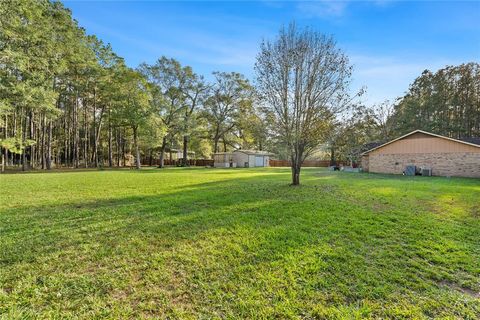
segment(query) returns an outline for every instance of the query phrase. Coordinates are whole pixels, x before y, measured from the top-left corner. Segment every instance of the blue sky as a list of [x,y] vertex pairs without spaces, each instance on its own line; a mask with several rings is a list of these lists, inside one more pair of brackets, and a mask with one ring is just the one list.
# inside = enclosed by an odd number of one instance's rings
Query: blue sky
[[90,33],[111,44],[116,53],[125,58],[128,65],[135,67],[142,62],[152,63],[161,56],[174,57],[182,63],[191,65],[195,71],[209,78],[212,71],[238,71],[253,79],[255,58],[261,40],[274,38],[280,27],[293,21],[302,26],[310,26],[321,32],[333,35],[354,66],[354,79],[352,91],[366,85],[367,93],[363,99],[368,104],[380,102],[386,99],[393,100],[404,93],[412,81],[425,69],[436,70],[447,65],[480,60],[480,1],[376,1],[188,1],[64,1],[65,5],[72,10],[74,18]]

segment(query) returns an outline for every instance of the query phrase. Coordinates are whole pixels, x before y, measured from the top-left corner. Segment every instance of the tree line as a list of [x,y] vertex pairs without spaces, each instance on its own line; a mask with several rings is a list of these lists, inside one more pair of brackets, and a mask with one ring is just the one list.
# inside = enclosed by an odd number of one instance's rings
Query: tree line
[[253,87],[243,75],[237,73],[215,72],[211,84],[207,82],[190,67],[181,65],[178,61],[164,57],[150,65],[144,63],[134,70],[106,44],[93,35],[88,35],[71,16],[71,12],[60,3],[46,0],[11,0],[2,2],[0,28],[0,134],[3,163],[29,168],[49,169],[54,166],[81,167],[120,166],[128,164],[133,154],[136,167],[140,167],[141,155],[158,154],[161,167],[166,151],[175,147],[183,149],[183,159],[187,160],[188,148],[193,148],[198,157],[210,157],[212,153],[241,145],[245,148],[263,148],[266,135],[260,113],[255,110]]
[[330,158],[332,163],[339,161],[357,161],[361,152],[373,142],[383,142],[419,128],[455,138],[480,136],[480,64],[472,62],[458,66],[449,66],[434,73],[426,70],[412,84],[404,96],[394,101],[368,106],[359,102],[362,91],[352,94],[350,87],[353,69],[346,54],[338,48],[334,39],[312,29],[299,29],[294,23],[281,29],[276,38],[262,42],[255,66],[255,86],[241,74],[234,72],[213,72],[210,82],[173,58],[161,57],[152,64],[143,63],[136,68],[128,67],[112,48],[93,35],[88,35],[71,16],[71,12],[59,2],[46,0],[5,0],[0,7],[0,140],[2,163],[11,166],[47,169],[64,166],[72,168],[134,165],[140,168],[142,158],[157,158],[159,166],[163,167],[166,154],[174,149],[181,150],[184,166],[191,150],[199,158],[210,158],[212,153],[240,148],[274,151],[277,158],[290,160],[292,164],[292,182],[298,185],[301,165],[306,158]]

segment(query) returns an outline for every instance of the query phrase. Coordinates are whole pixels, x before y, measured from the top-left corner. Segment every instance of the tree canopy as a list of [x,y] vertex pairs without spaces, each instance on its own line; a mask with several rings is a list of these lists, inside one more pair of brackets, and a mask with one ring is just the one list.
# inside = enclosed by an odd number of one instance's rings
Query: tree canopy
[[[52,165],[74,167],[135,165],[140,169],[141,159],[159,153],[159,163],[162,167],[165,151],[183,147],[183,163],[187,164],[189,144],[198,155],[209,158],[220,142],[232,149],[251,143],[252,138],[238,139],[238,131],[248,138],[257,135],[258,128],[239,120],[240,112],[228,112],[227,118],[214,120],[212,118],[220,104],[233,104],[235,111],[247,106],[252,107],[252,93],[241,97],[227,97],[231,92],[222,84],[233,84],[237,91],[247,90],[247,81],[238,73],[214,73],[215,81],[210,85],[189,66],[184,66],[172,58],[162,57],[152,65],[142,64],[136,69],[129,68],[120,56],[114,53],[110,45],[85,32],[72,17],[70,11],[59,2],[44,0],[4,1],[0,7],[0,60],[0,143],[2,156],[7,165],[21,165],[23,169],[34,168],[50,169]],[[222,134],[212,137],[211,128],[220,125]]]
[[480,136],[480,64],[472,62],[456,66],[448,66],[435,72],[426,70],[413,81],[405,95],[399,99],[374,105],[353,104],[350,88],[352,68],[345,53],[340,50],[332,37],[308,28],[300,29],[293,24],[282,29],[274,40],[261,42],[255,66],[256,78],[254,83],[238,72],[213,72],[209,80],[175,59],[163,56],[151,64],[144,63],[136,68],[129,67],[110,45],[87,33],[72,17],[71,12],[58,1],[40,0],[7,0],[0,7],[0,151],[3,165],[28,168],[127,166],[141,167],[142,161],[163,167],[168,154],[175,154],[179,164],[188,165],[188,157],[211,158],[213,153],[238,149],[255,149],[273,151],[277,158],[292,160],[292,184],[298,184],[301,164],[307,157],[330,157],[332,164],[340,161],[356,163],[364,145],[391,139],[416,129],[421,129],[456,138]]

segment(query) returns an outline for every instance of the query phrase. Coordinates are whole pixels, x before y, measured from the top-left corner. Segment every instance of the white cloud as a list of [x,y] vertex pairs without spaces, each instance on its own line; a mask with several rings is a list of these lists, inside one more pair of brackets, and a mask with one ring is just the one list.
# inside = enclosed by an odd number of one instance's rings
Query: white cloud
[[299,0],[296,7],[299,12],[306,17],[311,18],[339,18],[345,15],[351,3],[358,2],[356,3],[365,2],[373,6],[382,7],[386,7],[395,2],[397,0],[372,0],[368,1],[360,0],[317,0],[305,1]]
[[297,6],[297,9],[304,15],[308,17],[320,17],[324,18],[329,17],[339,17],[343,15],[348,5],[348,1],[334,1],[321,0],[317,1],[312,1],[306,2],[300,1]]

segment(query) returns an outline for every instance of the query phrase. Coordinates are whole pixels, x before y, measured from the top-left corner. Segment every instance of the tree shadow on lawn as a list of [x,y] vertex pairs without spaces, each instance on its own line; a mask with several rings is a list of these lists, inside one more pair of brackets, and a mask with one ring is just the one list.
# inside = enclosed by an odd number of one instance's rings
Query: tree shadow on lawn
[[[256,227],[269,228],[275,223],[286,224],[291,219],[299,219],[305,216],[322,212],[349,211],[354,212],[359,209],[351,203],[360,204],[360,209],[365,209],[363,204],[343,193],[333,185],[323,181],[316,185],[303,186],[299,188],[291,188],[271,174],[265,176],[246,177],[189,185],[177,188],[168,194],[128,197],[71,203],[67,205],[15,208],[2,211],[2,238],[9,240],[5,242],[2,251],[6,253],[5,244],[18,245],[17,241],[11,241],[11,235],[22,242],[22,255],[29,256],[28,248],[39,250],[43,247],[35,245],[37,238],[42,238],[52,244],[61,240],[66,243],[76,235],[81,239],[86,234],[94,241],[97,235],[103,237],[108,241],[108,235],[115,233],[134,233],[160,235],[174,239],[193,239],[197,234],[213,228],[224,227],[240,223]],[[381,222],[380,228],[392,227],[399,222],[398,210],[391,210],[385,219],[370,215],[365,215],[357,221],[370,223]],[[417,219],[404,221],[413,230],[412,222],[418,223]],[[334,224],[340,221],[330,221],[330,215],[324,215],[327,223]],[[333,216],[351,221],[346,214]],[[389,194],[398,190],[388,187]],[[302,207],[311,212],[302,212]],[[300,212],[290,213],[289,209]],[[373,197],[373,202],[380,199]]]
[[[0,240],[1,244],[0,267],[5,275],[0,285],[13,291],[22,278],[44,278],[43,286],[55,283],[63,290],[68,278],[75,283],[79,275],[102,280],[90,284],[103,299],[110,299],[112,291],[120,291],[132,307],[147,295],[164,295],[167,305],[175,302],[178,307],[193,312],[201,307],[212,309],[212,300],[233,307],[242,298],[247,306],[254,307],[257,299],[270,299],[266,305],[289,301],[299,309],[308,300],[334,304],[351,303],[363,299],[386,299],[390,296],[411,290],[423,293],[436,277],[456,278],[458,270],[465,270],[462,260],[450,265],[429,261],[433,242],[441,243],[448,239],[458,240],[458,234],[448,235],[436,231],[440,225],[433,220],[418,217],[414,219],[418,226],[412,230],[412,215],[397,216],[395,211],[379,215],[352,198],[338,198],[339,190],[328,181],[311,182],[299,188],[292,188],[274,176],[254,176],[185,186],[166,194],[77,202],[66,205],[16,208],[2,211]],[[84,300],[93,290],[57,297],[52,293],[45,293],[45,299],[56,299],[60,304],[70,298]],[[145,287],[158,287],[158,291],[145,293]],[[17,290],[28,290],[36,286],[35,282]],[[473,277],[470,273],[465,276],[470,283]],[[461,249],[452,244],[453,253]]]
[[[271,202],[277,199],[278,190],[272,190],[272,176],[260,180],[258,176],[250,178],[236,178],[235,181],[227,180],[188,185],[176,188],[164,194],[125,197],[96,200],[79,201],[66,204],[33,206],[26,204],[21,207],[8,208],[1,211],[0,222],[1,237],[7,240],[13,239],[23,243],[27,247],[36,247],[25,243],[38,237],[47,238],[55,238],[67,240],[77,233],[92,232],[91,238],[95,239],[95,235],[103,235],[107,238],[107,234],[120,232],[159,233],[164,235],[190,238],[203,229],[227,224],[232,222],[248,213],[258,212],[261,206],[249,205],[261,201]],[[273,188],[289,188],[281,181],[273,181]],[[189,232],[184,234],[177,231],[185,226]],[[10,241],[5,241],[2,246],[5,254],[5,245]],[[195,224],[199,228],[192,228]]]
[[[29,205],[3,210],[0,222],[3,220],[2,234],[14,233],[18,236],[25,232],[24,237],[32,233],[32,228],[54,229],[56,225],[65,229],[65,223],[70,224],[74,229],[78,223],[87,228],[89,224],[94,225],[106,220],[115,224],[122,224],[123,220],[132,224],[134,220],[158,218],[162,221],[166,218],[178,215],[186,215],[188,219],[197,218],[203,218],[208,222],[212,216],[210,211],[230,207],[234,210],[239,206],[252,202],[277,201],[289,201],[295,203],[301,200],[319,202],[326,195],[335,197],[337,201],[348,203],[353,202],[358,204],[358,197],[354,194],[339,189],[337,184],[322,180],[313,179],[308,182],[319,182],[319,184],[303,186],[299,188],[292,188],[286,185],[287,180],[276,180],[276,174],[258,175],[252,177],[233,177],[233,179],[186,185],[163,194],[155,195],[126,197],[98,200],[79,201],[71,203],[52,206],[33,206]],[[403,206],[402,201],[395,203],[390,198],[388,202],[382,203],[386,198],[399,196],[409,181],[401,181],[406,183],[385,186],[376,184],[367,184],[369,199],[360,205],[371,208],[378,209],[377,204],[385,204],[379,208],[396,209]],[[229,212],[231,218],[236,220],[235,212]],[[347,179],[347,183],[352,184],[351,188],[355,188],[355,183]],[[200,169],[185,169],[189,171],[196,171]],[[208,173],[217,174],[216,170]],[[313,195],[311,187],[315,189]],[[311,200],[312,195],[317,198]],[[175,172],[172,170],[164,172]]]

